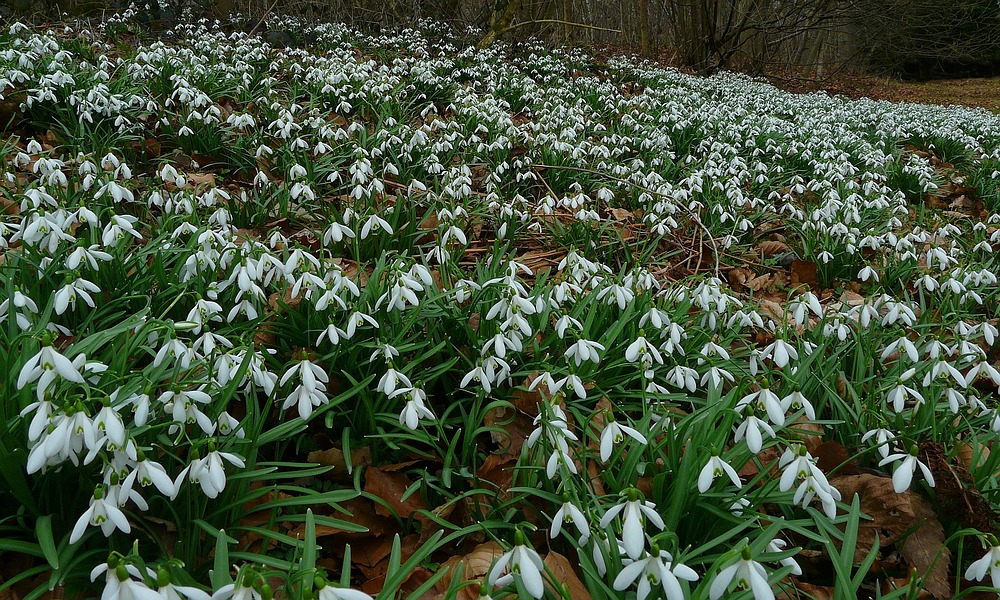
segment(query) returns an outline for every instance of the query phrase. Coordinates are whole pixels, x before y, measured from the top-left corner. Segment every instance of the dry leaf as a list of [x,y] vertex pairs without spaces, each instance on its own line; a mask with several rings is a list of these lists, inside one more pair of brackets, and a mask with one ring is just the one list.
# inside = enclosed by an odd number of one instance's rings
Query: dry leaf
[[418,493],[411,493],[404,501],[402,498],[407,489],[413,483],[405,473],[397,472],[387,472],[377,467],[368,466],[365,471],[365,484],[364,491],[388,503],[388,508],[381,504],[376,504],[375,510],[377,514],[385,516],[392,516],[390,510],[405,520],[418,510],[427,510],[426,506]]
[[773,273],[766,273],[749,280],[746,284],[746,286],[755,292],[761,292],[759,291],[774,289],[777,281],[777,276]]
[[818,266],[815,262],[799,260],[797,259],[792,261],[791,267],[792,279],[792,284],[805,284],[812,288],[819,288],[818,270]]
[[[445,594],[455,577],[459,577],[461,581],[471,581],[484,578],[495,560],[499,559],[504,553],[503,548],[496,541],[490,541],[475,547],[471,552],[463,556],[453,556],[444,562],[440,568],[449,568],[450,576],[446,576],[435,584],[435,589],[441,594]],[[478,586],[471,585],[460,588],[455,600],[477,600],[479,596]],[[462,571],[457,571],[459,562],[462,562]]]
[[[569,598],[576,600],[590,600],[592,597],[584,584],[573,569],[572,565],[566,557],[554,551],[550,551],[543,559],[544,564],[551,570],[554,577],[557,581],[565,585],[569,593]],[[562,597],[561,593],[557,590],[553,590],[546,579],[546,586],[553,591],[556,597]]]
[[921,496],[910,491],[899,494],[895,493],[891,478],[867,473],[857,474],[832,477],[829,482],[839,490],[845,502],[849,503],[856,493],[859,497],[861,510],[871,516],[873,520],[862,520],[859,525],[855,562],[861,562],[872,548],[877,533],[882,549],[894,545],[911,568],[916,569],[918,575],[924,579],[924,588],[938,598],[950,597],[951,589],[948,580],[951,553],[945,545],[944,531],[928,501]]
[[214,174],[208,173],[190,173],[186,175],[188,185],[195,187],[205,185],[211,187],[216,187],[216,179]]
[[797,420],[787,428],[796,435],[810,453],[815,455],[817,449],[823,442],[824,429],[822,425],[810,421],[803,415],[796,419]]
[[802,581],[794,580],[793,584],[800,594],[795,597],[801,598],[804,596],[816,600],[831,600],[834,598],[835,588],[827,586],[814,585]]
[[744,267],[738,267],[730,270],[728,274],[728,278],[731,285],[748,286],[750,281],[755,277],[754,273],[749,269]]
[[774,240],[767,240],[759,243],[757,246],[758,253],[764,257],[769,258],[789,251],[790,249],[786,243]]
[[618,208],[611,208],[609,212],[613,220],[620,221],[631,221],[634,217],[634,213],[628,209]]
[[810,452],[817,458],[817,466],[825,473],[830,473],[833,469],[837,469],[837,475],[855,475],[861,473],[855,461],[850,460],[850,454],[842,444],[836,441],[827,441],[820,444],[815,450]]
[[146,154],[152,158],[159,158],[161,151],[161,145],[159,141],[155,138],[146,138],[144,144]]
[[[310,452],[307,457],[308,462],[332,467],[324,476],[334,479],[340,479],[349,478],[345,456],[341,449],[335,447],[325,450]],[[351,449],[351,464],[353,468],[370,465],[372,458],[370,447],[366,447]]]

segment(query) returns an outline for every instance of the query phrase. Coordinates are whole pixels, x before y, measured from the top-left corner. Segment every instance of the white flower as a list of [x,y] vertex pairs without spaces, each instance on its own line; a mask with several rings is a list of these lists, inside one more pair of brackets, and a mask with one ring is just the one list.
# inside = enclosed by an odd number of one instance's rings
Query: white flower
[[644,527],[646,519],[657,528],[662,530],[665,525],[660,515],[656,512],[654,503],[647,501],[639,501],[638,492],[635,488],[630,488],[621,494],[625,500],[609,509],[600,522],[600,528],[606,528],[616,516],[623,513],[622,526],[622,537],[624,549],[629,557],[636,561],[641,555],[645,544],[645,537]]
[[199,589],[193,587],[177,585],[168,582],[156,588],[156,592],[162,600],[184,600],[185,598],[189,600],[210,600],[211,596],[207,593]]
[[637,594],[637,600],[644,600],[651,593],[653,586],[661,586],[667,600],[682,600],[686,597],[678,579],[694,582],[699,577],[691,568],[679,563],[672,564],[672,557],[668,552],[661,550],[654,544],[651,552],[644,559],[638,560],[624,567],[614,581],[613,586],[616,591],[623,591],[638,579]]
[[935,484],[932,473],[926,465],[917,459],[917,447],[913,446],[908,454],[898,453],[894,453],[884,458],[879,462],[879,466],[883,466],[889,463],[899,461],[899,462],[893,473],[892,477],[894,489],[897,493],[901,493],[907,490],[910,486],[913,475],[918,467],[930,487],[934,487]]
[[558,536],[561,531],[564,522],[573,524],[577,529],[580,535],[579,542],[580,545],[584,544],[589,537],[590,533],[589,527],[586,518],[580,509],[567,499],[553,517],[550,529],[550,537],[554,539]]
[[112,532],[118,529],[125,533],[130,533],[131,527],[125,515],[117,505],[117,499],[106,495],[104,487],[97,487],[91,499],[89,508],[80,516],[73,529],[69,540],[69,544],[74,544],[81,539],[88,525],[93,526],[99,526],[106,537],[110,536]]
[[643,435],[633,428],[626,425],[619,424],[609,412],[609,420],[602,432],[600,438],[600,455],[602,462],[607,462],[611,456],[614,446],[623,442],[626,434],[639,443],[644,445],[648,442]]
[[83,383],[83,377],[74,367],[72,362],[56,350],[50,343],[44,344],[38,352],[24,364],[19,373],[17,384],[17,389],[23,389],[27,384],[39,379],[39,396],[58,375],[67,380],[78,383]]
[[738,488],[742,487],[741,481],[735,469],[717,455],[713,455],[700,472],[698,480],[698,489],[700,493],[704,493],[710,488],[713,481],[724,474],[728,476],[731,482]]
[[394,391],[389,397],[394,398],[401,395],[410,396],[399,416],[399,421],[400,425],[404,425],[411,430],[416,430],[421,420],[433,421],[435,417],[432,411],[425,405],[426,397],[426,393],[419,388],[405,387]]
[[765,432],[772,438],[776,437],[774,429],[767,423],[751,413],[745,416],[744,420],[739,426],[734,437],[734,443],[746,438],[748,448],[755,454],[759,453],[762,447],[763,441],[761,430]]
[[[801,575],[802,571],[800,566],[792,557],[780,559],[780,564],[792,568],[791,575],[796,576]],[[784,539],[776,538],[769,543],[767,548],[768,552],[779,553],[787,546],[787,542]]]
[[568,348],[564,355],[567,358],[572,358],[577,366],[582,365],[585,361],[590,360],[596,363],[600,363],[600,357],[598,350],[602,352],[606,350],[602,344],[590,340],[580,339]]
[[[519,576],[525,588],[533,598],[540,599],[544,594],[544,585],[542,574],[545,568],[544,563],[536,551],[526,545],[526,540],[521,530],[515,530],[515,547],[500,558],[489,572],[486,583],[490,586],[505,586],[513,582],[515,575]],[[501,577],[501,573],[509,566],[509,573]]]
[[329,382],[329,377],[323,369],[317,364],[313,363],[307,359],[302,359],[287,370],[280,379],[279,385],[283,385],[289,381],[293,375],[298,375],[300,383],[286,399],[282,406],[282,410],[286,410],[296,405],[301,419],[308,420],[315,407],[327,404],[329,400],[325,394],[326,388],[325,384]]
[[54,300],[54,309],[57,314],[61,315],[68,309],[75,309],[78,298],[82,298],[89,307],[94,308],[95,304],[90,292],[96,293],[102,291],[96,284],[79,277],[74,280],[69,281],[55,293]]
[[164,496],[172,500],[177,494],[178,489],[161,464],[145,458],[140,451],[138,464],[121,483],[122,491],[127,495],[136,481],[143,487],[153,484]]
[[993,545],[989,549],[984,556],[972,563],[968,568],[965,574],[965,578],[969,580],[982,581],[989,571],[993,588],[1000,588],[1000,546],[996,545],[996,540],[992,539]]
[[808,504],[814,496],[819,497],[826,514],[832,519],[836,517],[836,502],[841,499],[840,493],[828,481],[825,475],[815,464],[812,456],[800,445],[795,445],[785,450],[779,461],[779,466],[786,467],[779,481],[779,490],[784,491],[789,491],[796,481],[800,482],[792,500],[797,504],[801,502],[803,506]]
[[326,584],[318,589],[317,594],[318,600],[372,600],[372,597],[366,593],[348,588],[336,587],[332,585]]
[[775,596],[767,580],[767,574],[762,565],[752,559],[749,548],[745,547],[737,560],[725,568],[717,575],[710,588],[710,600],[716,600],[725,595],[734,579],[738,588],[751,590],[756,600],[774,600]]
[[203,492],[208,498],[215,498],[223,491],[226,485],[226,477],[224,465],[224,460],[239,468],[245,468],[245,463],[239,455],[212,450],[203,458],[196,458],[190,463],[188,473],[189,480],[193,483],[199,483]]
[[[634,342],[627,347],[625,354],[626,360],[633,363],[643,360],[652,360],[659,364],[663,364],[663,359],[658,349],[643,336],[640,334]],[[647,356],[652,358],[646,358]]]
[[392,228],[389,223],[376,214],[373,214],[366,219],[362,226],[360,233],[360,239],[366,239],[373,230],[378,229],[384,230],[387,234],[391,235],[394,233]]
[[783,369],[792,361],[798,360],[798,353],[794,346],[786,342],[781,338],[776,338],[772,343],[767,346],[761,351],[760,360],[770,358],[779,369]]
[[736,411],[740,413],[752,402],[754,402],[754,408],[758,411],[764,411],[770,421],[779,426],[784,425],[785,419],[785,413],[788,409],[788,405],[767,387],[762,387],[757,391],[743,397],[736,405]]

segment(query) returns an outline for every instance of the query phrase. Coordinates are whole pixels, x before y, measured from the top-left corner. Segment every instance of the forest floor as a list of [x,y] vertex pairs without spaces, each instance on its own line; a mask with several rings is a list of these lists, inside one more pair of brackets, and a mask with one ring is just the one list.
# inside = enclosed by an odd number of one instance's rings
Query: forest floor
[[895,78],[851,73],[847,73],[821,80],[774,77],[768,79],[779,88],[794,92],[825,91],[834,94],[840,94],[853,98],[868,97],[893,101],[945,105],[960,105],[985,108],[993,112],[1000,112],[1000,77],[948,79],[925,81],[908,81]]

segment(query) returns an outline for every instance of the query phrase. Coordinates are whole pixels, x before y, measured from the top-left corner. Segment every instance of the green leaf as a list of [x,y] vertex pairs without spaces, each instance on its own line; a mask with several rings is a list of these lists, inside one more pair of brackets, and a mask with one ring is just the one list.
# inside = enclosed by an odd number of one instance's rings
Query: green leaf
[[302,560],[302,569],[307,570],[313,570],[316,564],[317,552],[316,527],[315,518],[311,509],[307,509],[306,513],[304,546]]
[[[215,553],[213,568],[210,574],[210,580],[214,589],[218,589],[233,582],[233,580],[229,572],[230,566],[230,561],[228,549],[228,543],[235,543],[237,540],[232,540],[225,534],[225,530],[217,530]],[[204,523],[197,520],[196,524]]]
[[52,515],[45,515],[36,520],[35,528],[36,538],[45,558],[51,567],[55,570],[59,570],[59,558],[51,527]]

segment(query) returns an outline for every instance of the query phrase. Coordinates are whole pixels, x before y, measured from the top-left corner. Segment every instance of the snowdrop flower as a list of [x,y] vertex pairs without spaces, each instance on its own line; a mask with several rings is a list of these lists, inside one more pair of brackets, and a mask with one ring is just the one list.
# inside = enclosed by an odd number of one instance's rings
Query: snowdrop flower
[[143,487],[152,485],[165,496],[172,500],[177,496],[178,488],[166,472],[165,468],[157,462],[150,460],[140,451],[138,455],[138,461],[133,469],[122,482],[121,486],[123,493],[127,494],[136,481]]
[[[743,439],[746,438],[748,448],[755,454],[759,453],[763,444],[763,439],[762,430],[772,438],[777,437],[774,429],[766,422],[756,417],[753,408],[748,405],[744,409],[746,413],[743,421],[738,427],[734,437],[734,442],[738,442]],[[738,413],[741,410],[737,408]]]
[[304,420],[308,420],[315,408],[328,403],[325,384],[329,382],[329,377],[322,367],[304,358],[287,370],[277,384],[284,386],[293,376],[298,375],[299,384],[286,399],[282,406],[282,410],[286,410],[296,405],[300,416]]
[[622,443],[627,435],[639,443],[644,445],[648,442],[645,437],[633,428],[619,423],[609,411],[607,416],[608,421],[603,430],[600,437],[600,455],[602,462],[607,462],[611,456],[615,445]]
[[102,408],[92,420],[97,432],[103,433],[103,440],[106,440],[108,449],[112,451],[122,447],[125,443],[127,435],[124,422],[119,414],[110,404],[110,398],[106,398]]
[[468,389],[469,384],[474,381],[481,384],[486,394],[491,393],[492,385],[491,379],[487,375],[482,363],[480,361],[472,370],[465,374],[460,383],[460,387],[463,389]]
[[564,355],[567,358],[572,358],[577,366],[581,366],[584,362],[589,360],[600,364],[600,356],[597,351],[605,352],[606,348],[601,344],[590,340],[580,339],[568,348]]
[[72,362],[56,350],[52,345],[51,334],[45,333],[42,340],[42,348],[22,366],[17,381],[17,388],[22,389],[29,383],[39,380],[38,391],[40,396],[55,379],[57,375],[68,381],[79,383],[83,383],[83,377],[74,367]]
[[578,398],[582,399],[586,399],[587,395],[587,390],[582,379],[574,373],[570,373],[565,377],[556,382],[556,388],[561,389],[567,386],[572,389]]
[[565,379],[558,382],[555,380],[550,372],[546,371],[536,376],[528,386],[528,391],[533,391],[541,385],[544,384],[550,398],[554,396],[559,391],[566,380]]
[[391,364],[386,372],[376,384],[376,391],[380,391],[386,395],[391,397],[396,389],[404,387],[408,388],[412,387],[412,383],[405,374],[396,370]]
[[[489,572],[487,578],[487,585],[502,587],[514,582],[514,577],[518,576],[528,592],[533,598],[540,599],[544,594],[544,585],[542,574],[545,569],[544,563],[536,551],[528,546],[526,539],[520,529],[515,529],[515,547],[503,555],[502,555]],[[501,577],[501,573],[509,567],[509,572]]]
[[360,233],[360,239],[366,239],[374,230],[379,229],[385,230],[384,231],[391,236],[394,232],[389,223],[376,214],[372,214],[363,224]]
[[819,498],[827,515],[832,519],[836,517],[836,501],[841,499],[840,492],[830,484],[825,475],[816,465],[812,456],[800,444],[786,449],[779,460],[779,467],[785,467],[779,482],[779,490],[788,491],[796,482],[800,482],[793,498],[793,503],[800,503],[804,506],[810,502],[814,496]]
[[693,582],[698,580],[698,575],[694,570],[680,563],[674,563],[671,554],[662,550],[654,543],[649,554],[643,559],[635,561],[623,568],[614,581],[613,586],[616,591],[623,591],[638,579],[637,594],[637,600],[644,600],[651,592],[654,586],[661,586],[667,600],[682,600],[686,597],[678,580]]
[[156,572],[156,577],[157,583],[156,592],[162,600],[210,600],[211,596],[207,593],[197,588],[188,586],[176,585],[170,581],[170,574],[167,568],[160,566]]
[[911,378],[916,372],[916,368],[910,368],[901,375],[897,380],[897,385],[888,391],[886,402],[898,413],[902,412],[905,407],[905,403],[908,397],[913,399],[916,404],[914,408],[918,408],[925,400],[921,393],[915,389],[905,385],[905,382]]
[[234,433],[237,438],[244,439],[246,435],[245,429],[240,426],[240,422],[226,411],[223,411],[218,418],[218,430],[221,435],[228,435]]
[[322,577],[315,578],[316,595],[318,600],[372,600],[371,596],[363,592],[347,588],[338,587],[330,584]]
[[803,410],[806,417],[812,420],[816,420],[816,415],[815,410],[811,403],[800,391],[796,389],[781,399],[781,403],[789,409],[793,411]]
[[131,527],[125,515],[118,506],[117,499],[106,495],[106,489],[102,486],[98,486],[95,490],[90,502],[89,508],[80,516],[71,533],[69,543],[73,544],[81,539],[88,525],[100,527],[104,536],[108,537],[117,529],[125,533],[131,533]]
[[552,523],[550,529],[550,538],[555,539],[562,530],[564,522],[572,524],[576,527],[579,534],[579,545],[585,544],[590,535],[590,532],[586,517],[578,507],[569,500],[569,498],[564,496],[564,502],[552,518]]
[[394,391],[389,397],[394,398],[401,395],[410,396],[399,416],[399,422],[401,426],[404,425],[411,430],[416,430],[421,420],[433,421],[435,417],[432,411],[425,404],[426,398],[426,394],[422,389],[411,387],[404,387]]
[[742,483],[737,473],[733,467],[716,454],[713,454],[709,460],[699,473],[698,482],[698,489],[700,493],[705,493],[711,486],[714,480],[725,474],[737,488],[742,488]]
[[640,334],[635,341],[630,344],[626,349],[625,354],[626,360],[632,363],[640,362],[653,361],[659,364],[663,364],[663,359],[658,349],[643,336],[640,330]]
[[710,588],[709,595],[711,600],[717,600],[727,593],[734,580],[738,589],[748,590],[752,591],[755,600],[774,600],[775,596],[767,580],[767,573],[761,564],[753,560],[749,547],[744,547],[739,558],[719,572]]
[[972,563],[968,568],[965,574],[966,579],[972,581],[982,581],[989,571],[992,587],[996,588],[1000,588],[1000,545],[995,538],[991,535],[987,538],[991,545],[986,554]]
[[[791,557],[780,559],[780,565],[793,568],[789,575],[797,576],[803,574],[800,565]],[[767,552],[778,553],[782,552],[787,545],[786,541],[780,538],[776,538],[770,541],[767,548]]]
[[895,434],[887,429],[872,429],[861,436],[861,443],[864,443],[873,437],[875,438],[876,447],[884,459],[889,455],[889,442],[897,438]]
[[78,276],[76,279],[68,279],[65,285],[57,291],[54,297],[54,307],[56,314],[61,315],[68,309],[75,309],[78,298],[82,298],[89,307],[94,308],[95,304],[90,292],[97,293],[101,291],[97,285]]
[[736,411],[742,413],[744,409],[752,403],[754,403],[753,408],[759,411],[764,411],[770,421],[776,425],[780,426],[784,425],[785,419],[785,413],[788,409],[788,405],[767,387],[762,386],[759,390],[743,397],[736,405]]
[[622,493],[623,501],[609,509],[600,522],[600,528],[606,528],[615,517],[622,513],[622,535],[623,545],[628,556],[634,560],[638,560],[642,553],[646,538],[644,530],[645,521],[662,530],[665,526],[663,521],[652,502],[639,500],[639,491],[631,487]]
[[269,593],[265,594],[250,581],[250,577],[238,577],[236,582],[224,586],[215,591],[211,597],[211,600],[271,600],[270,587],[259,586],[263,589],[267,589]]
[[869,265],[861,269],[858,274],[858,278],[863,282],[867,282],[871,278],[876,283],[880,281],[879,276],[877,272],[873,267]]
[[15,286],[12,297],[7,298],[0,302],[0,320],[5,320],[11,305],[15,307],[14,313],[17,326],[22,330],[27,330],[31,328],[32,322],[28,315],[38,314],[39,311],[36,303],[29,297],[24,294]]
[[894,353],[898,352],[903,353],[909,358],[911,362],[915,363],[919,362],[919,354],[915,345],[907,337],[903,336],[886,346],[880,356],[880,360],[884,362]]
[[563,315],[555,322],[555,329],[560,339],[564,339],[565,337],[566,331],[571,324],[576,330],[583,330],[583,325],[578,320],[568,315]]
[[139,240],[143,239],[141,235],[133,226],[138,222],[137,218],[130,215],[121,216],[119,215],[112,215],[110,222],[105,227],[103,232],[102,243],[107,247],[113,247],[128,234]]
[[66,268],[72,271],[77,270],[81,264],[86,263],[89,267],[95,271],[99,269],[99,265],[98,261],[111,261],[113,256],[100,250],[98,245],[94,244],[86,247],[82,245],[73,250],[67,258],[65,264]]
[[245,464],[242,458],[235,454],[223,452],[214,449],[214,444],[210,444],[211,451],[203,458],[196,458],[189,464],[188,477],[191,482],[200,484],[203,493],[210,498],[216,498],[224,489],[226,485],[226,476],[223,460],[239,468],[244,468]]
[[778,337],[770,344],[762,350],[759,357],[761,361],[770,358],[776,367],[783,369],[792,361],[798,360],[798,353],[794,346],[785,342],[782,338]]
[[930,487],[934,487],[935,483],[931,472],[927,466],[917,458],[918,451],[916,445],[912,445],[908,454],[898,453],[892,454],[884,458],[879,463],[879,467],[891,463],[899,461],[892,475],[894,490],[898,493],[903,493],[909,488],[915,471],[919,467],[922,474]]

